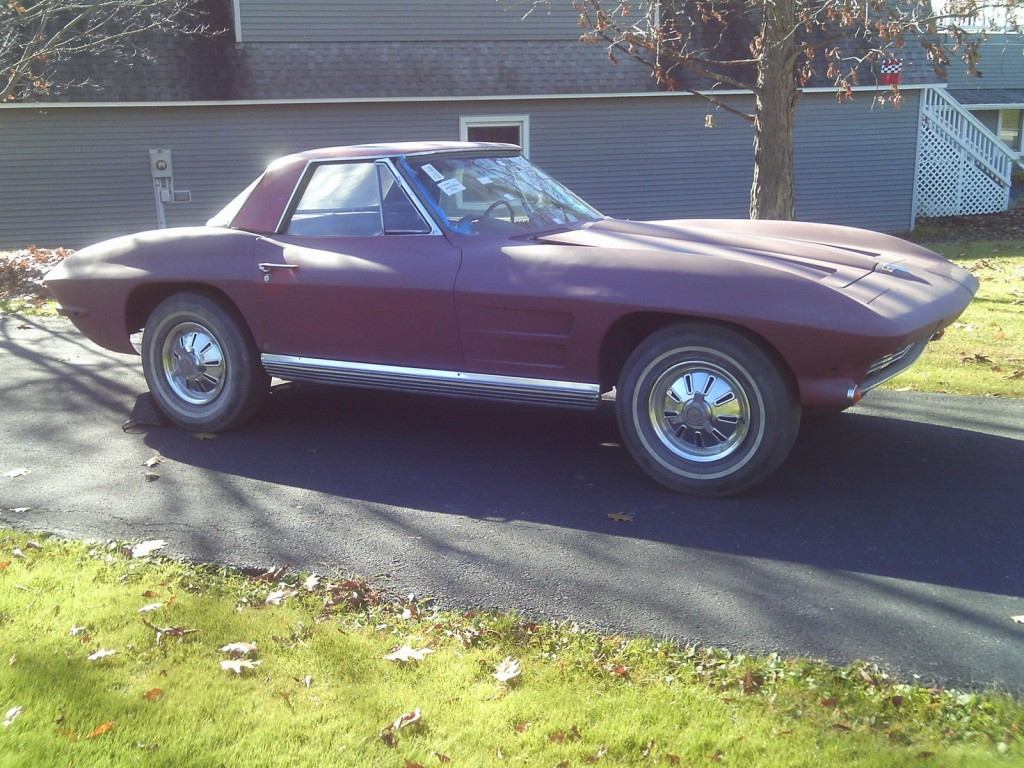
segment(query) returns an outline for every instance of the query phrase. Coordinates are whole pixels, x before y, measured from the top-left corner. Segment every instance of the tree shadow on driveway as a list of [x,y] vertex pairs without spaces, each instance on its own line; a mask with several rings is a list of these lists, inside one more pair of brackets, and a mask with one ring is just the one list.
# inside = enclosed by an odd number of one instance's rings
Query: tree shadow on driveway
[[[1024,442],[974,431],[851,412],[834,418],[806,420],[790,460],[772,480],[743,496],[730,499],[702,499],[677,495],[655,485],[637,469],[621,446],[609,404],[596,414],[295,385],[277,387],[261,415],[249,427],[203,443],[174,428],[149,431],[145,443],[170,459],[212,471],[283,485],[361,502],[458,515],[489,521],[515,520],[656,541],[678,546],[897,578],[1018,597],[1024,595],[1024,559],[1019,555],[1024,529],[1020,495]],[[607,516],[613,512],[634,515],[633,523],[616,523]]]

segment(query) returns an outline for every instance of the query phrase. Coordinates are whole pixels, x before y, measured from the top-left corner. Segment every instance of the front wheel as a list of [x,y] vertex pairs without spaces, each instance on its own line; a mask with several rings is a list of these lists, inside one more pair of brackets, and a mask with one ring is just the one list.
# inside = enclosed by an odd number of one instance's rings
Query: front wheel
[[796,437],[800,421],[800,407],[789,377],[760,345],[737,332],[713,325],[675,325],[652,334],[635,349],[623,368],[617,386],[616,411],[624,443],[637,463],[654,479],[672,490],[706,496],[724,496],[741,492],[763,481],[785,460]]
[[270,379],[260,365],[258,352],[243,321],[229,308],[204,295],[193,293],[182,293],[170,297],[160,304],[147,319],[142,342],[143,369],[155,403],[171,421],[189,430],[216,432],[240,425],[258,408],[267,395]]

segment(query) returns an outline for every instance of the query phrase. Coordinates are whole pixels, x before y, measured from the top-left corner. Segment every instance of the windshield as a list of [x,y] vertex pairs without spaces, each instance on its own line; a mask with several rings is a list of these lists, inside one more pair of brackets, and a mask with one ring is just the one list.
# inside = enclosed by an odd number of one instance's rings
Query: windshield
[[527,160],[519,156],[469,157],[461,155],[406,159],[403,163],[423,197],[449,228],[464,235],[495,234],[520,235],[561,228],[570,228],[602,218],[601,214]]

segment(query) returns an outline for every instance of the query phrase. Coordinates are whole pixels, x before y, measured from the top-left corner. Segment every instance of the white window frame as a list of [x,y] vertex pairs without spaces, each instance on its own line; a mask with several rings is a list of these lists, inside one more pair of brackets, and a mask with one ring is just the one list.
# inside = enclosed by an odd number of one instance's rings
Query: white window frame
[[460,141],[468,141],[468,130],[472,127],[494,127],[517,126],[520,131],[522,154],[529,159],[530,151],[530,115],[522,114],[520,115],[492,115],[460,116]]
[[[1024,110],[1021,106],[1015,106],[1002,109],[998,111],[997,136],[1002,133],[1004,124],[1004,117],[1008,116],[1011,112],[1020,112]],[[1007,145],[1013,151],[1019,154],[1024,153],[1024,130],[1022,130],[1022,123],[1021,116],[1019,113],[1017,117],[1018,142],[1017,146]]]
[[241,0],[232,0],[233,29],[236,43],[242,43],[242,32],[241,5]]

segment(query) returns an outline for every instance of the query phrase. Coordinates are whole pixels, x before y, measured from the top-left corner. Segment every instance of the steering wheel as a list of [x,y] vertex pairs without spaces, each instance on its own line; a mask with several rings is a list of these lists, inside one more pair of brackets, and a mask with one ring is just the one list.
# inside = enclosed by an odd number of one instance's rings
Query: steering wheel
[[460,225],[467,221],[474,222],[478,222],[486,218],[490,217],[497,207],[504,205],[508,210],[511,223],[516,223],[514,210],[509,201],[502,199],[498,199],[486,208],[484,212],[477,216],[471,217],[468,215],[459,220],[457,224]]

